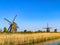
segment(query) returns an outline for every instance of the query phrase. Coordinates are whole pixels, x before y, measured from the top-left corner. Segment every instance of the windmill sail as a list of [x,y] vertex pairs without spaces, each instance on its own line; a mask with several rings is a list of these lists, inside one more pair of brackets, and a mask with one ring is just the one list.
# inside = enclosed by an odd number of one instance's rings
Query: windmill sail
[[5,20],[11,24],[11,23],[8,19],[4,18]]
[[17,16],[18,15],[16,15],[13,20],[12,22],[14,22]]
[[12,22],[5,18],[4,19],[10,23],[10,25],[8,29],[8,31],[12,32],[16,32],[17,30],[17,24],[14,22],[17,16],[18,15],[16,15],[13,20]]

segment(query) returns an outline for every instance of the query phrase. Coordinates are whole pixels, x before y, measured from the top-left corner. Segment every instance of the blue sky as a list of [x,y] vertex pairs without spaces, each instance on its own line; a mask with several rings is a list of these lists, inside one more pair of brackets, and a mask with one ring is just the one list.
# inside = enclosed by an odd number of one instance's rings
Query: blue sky
[[47,23],[48,23],[50,27],[52,27],[51,31],[53,31],[54,28],[58,28],[58,31],[60,31],[60,27],[59,29],[60,25],[60,1],[56,0],[0,0],[0,28],[4,29],[3,28],[5,25],[8,29],[9,25],[8,22],[7,22],[3,19],[6,18],[10,20],[11,22],[16,14],[18,15],[15,21],[18,25],[19,27],[19,29],[17,30],[22,31],[25,29],[35,31],[36,30],[40,30],[38,29],[46,30],[42,28],[45,28]]

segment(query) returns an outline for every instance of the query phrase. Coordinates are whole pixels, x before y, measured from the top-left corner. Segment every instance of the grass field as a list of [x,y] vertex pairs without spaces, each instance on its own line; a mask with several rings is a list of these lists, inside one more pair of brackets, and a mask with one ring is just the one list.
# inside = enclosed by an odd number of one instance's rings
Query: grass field
[[60,38],[60,33],[30,33],[32,34],[28,33],[30,34],[26,33],[28,34],[15,33],[9,34],[11,33],[0,33],[0,45],[17,45],[22,44],[33,43],[37,43],[50,40],[55,39],[56,39]]

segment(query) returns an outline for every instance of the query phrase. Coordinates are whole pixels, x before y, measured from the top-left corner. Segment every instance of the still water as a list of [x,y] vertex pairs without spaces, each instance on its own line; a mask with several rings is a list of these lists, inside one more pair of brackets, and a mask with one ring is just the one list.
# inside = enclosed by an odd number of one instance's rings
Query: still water
[[36,44],[32,44],[35,45],[58,45],[60,43],[60,39],[56,40],[53,40],[40,43]]

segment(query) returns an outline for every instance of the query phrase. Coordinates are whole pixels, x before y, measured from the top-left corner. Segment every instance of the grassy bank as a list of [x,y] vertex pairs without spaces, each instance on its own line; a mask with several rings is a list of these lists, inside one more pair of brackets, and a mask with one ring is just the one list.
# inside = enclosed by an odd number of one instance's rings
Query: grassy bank
[[27,34],[29,33],[25,34],[15,33],[9,34],[11,33],[7,34],[9,33],[0,33],[0,45],[21,45],[30,44],[31,45],[35,43],[38,43],[50,40],[56,39],[60,38],[60,33],[37,33]]

